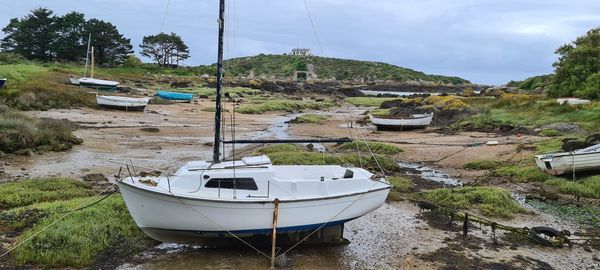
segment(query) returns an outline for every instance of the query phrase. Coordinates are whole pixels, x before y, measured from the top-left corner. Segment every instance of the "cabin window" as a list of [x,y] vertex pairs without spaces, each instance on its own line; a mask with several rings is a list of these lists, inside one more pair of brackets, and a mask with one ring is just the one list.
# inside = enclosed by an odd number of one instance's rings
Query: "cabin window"
[[243,190],[258,190],[256,183],[253,178],[213,178],[206,183],[204,187],[209,188],[236,189]]

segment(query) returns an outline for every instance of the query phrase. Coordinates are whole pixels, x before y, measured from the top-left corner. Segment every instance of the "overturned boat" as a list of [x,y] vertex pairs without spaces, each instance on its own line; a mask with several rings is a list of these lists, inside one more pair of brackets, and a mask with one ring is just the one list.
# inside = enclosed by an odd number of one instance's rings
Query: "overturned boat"
[[107,108],[124,110],[129,111],[143,111],[148,104],[150,99],[148,98],[139,98],[116,96],[107,96],[97,95],[96,97],[98,106]]
[[157,91],[156,95],[161,98],[169,100],[171,100],[179,102],[191,102],[193,99],[194,94],[184,93],[175,92],[161,91]]
[[538,167],[547,173],[554,175],[561,175],[566,173],[588,171],[600,170],[600,144],[592,146],[583,149],[567,152],[553,153],[535,156],[535,160]]
[[[222,160],[222,144],[251,143],[240,140],[225,141],[221,135],[223,67],[223,37],[225,0],[220,0],[219,11],[219,36],[214,139],[212,161],[189,161],[173,174],[153,168],[145,168],[133,165],[131,161],[118,162],[128,175],[117,178],[119,188],[130,213],[137,225],[149,236],[163,242],[189,243],[215,246],[228,245],[232,242],[247,244],[254,239],[274,238],[271,258],[275,259],[275,239],[278,235],[287,237],[298,245],[310,236],[321,237],[330,229],[340,233],[329,237],[327,241],[341,240],[344,223],[362,216],[380,207],[384,202],[391,188],[383,176],[376,175],[362,168],[333,165],[274,165],[267,156],[246,157],[236,160]],[[271,141],[280,144],[284,140]],[[255,143],[269,143],[262,140]],[[150,173],[141,173],[147,169]]]
[[370,121],[376,126],[378,130],[405,130],[421,128],[425,128],[430,125],[433,118],[433,113],[426,113],[422,114],[409,114],[395,115],[379,116],[369,115]]

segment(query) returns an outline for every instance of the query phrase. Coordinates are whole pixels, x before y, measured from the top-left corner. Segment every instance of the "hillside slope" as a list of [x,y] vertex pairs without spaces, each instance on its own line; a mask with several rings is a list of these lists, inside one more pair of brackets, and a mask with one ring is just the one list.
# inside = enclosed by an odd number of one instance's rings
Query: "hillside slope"
[[[228,72],[227,76],[248,76],[251,70],[254,70],[254,76],[261,76],[283,78],[291,77],[295,70],[306,70],[307,64],[314,64],[316,75],[321,79],[330,79],[335,77],[338,80],[342,80],[358,78],[369,78],[381,80],[392,80],[400,82],[415,81],[419,80],[437,83],[450,84],[470,84],[469,81],[458,77],[454,77],[437,75],[430,75],[414,70],[380,62],[361,61],[313,56],[309,57],[282,55],[269,55],[262,54],[255,56],[230,59],[225,61],[225,68]],[[213,70],[215,65],[199,67],[200,69]]]

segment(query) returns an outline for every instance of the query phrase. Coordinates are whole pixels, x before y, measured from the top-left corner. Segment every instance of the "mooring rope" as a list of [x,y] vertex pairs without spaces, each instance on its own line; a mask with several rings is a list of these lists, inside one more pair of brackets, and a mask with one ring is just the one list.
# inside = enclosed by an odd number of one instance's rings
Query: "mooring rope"
[[324,57],[324,51],[322,46],[320,40],[317,29],[316,25],[311,14],[307,0],[303,0],[306,11],[311,25],[316,38],[316,40],[320,49],[322,57],[323,55]]

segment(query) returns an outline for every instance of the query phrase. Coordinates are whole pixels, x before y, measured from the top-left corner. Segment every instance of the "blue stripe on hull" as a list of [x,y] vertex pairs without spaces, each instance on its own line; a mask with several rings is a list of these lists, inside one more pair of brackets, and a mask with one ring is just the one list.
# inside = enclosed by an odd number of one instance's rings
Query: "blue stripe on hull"
[[[333,222],[315,224],[305,225],[286,227],[277,227],[277,233],[284,233],[306,231],[311,231],[321,227],[324,228],[332,227],[338,225],[343,224],[354,219],[348,219],[337,221],[331,221]],[[265,229],[238,230],[231,231],[229,232],[236,234],[272,234],[272,228],[267,228]],[[217,235],[218,234],[227,234],[227,231],[200,231],[186,230],[182,230],[182,232],[192,232],[198,234],[205,235],[205,234],[209,235],[213,234]],[[167,228],[162,230],[168,230]]]

